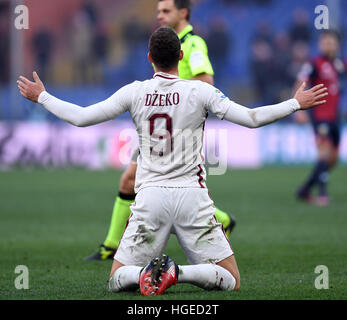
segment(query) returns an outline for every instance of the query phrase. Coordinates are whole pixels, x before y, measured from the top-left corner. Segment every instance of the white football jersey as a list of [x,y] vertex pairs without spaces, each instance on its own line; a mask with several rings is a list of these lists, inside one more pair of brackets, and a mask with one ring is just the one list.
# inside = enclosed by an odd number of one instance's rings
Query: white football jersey
[[113,105],[117,110],[106,116],[113,118],[122,112],[129,111],[135,124],[139,139],[140,153],[137,160],[138,165],[135,186],[135,193],[144,187],[153,186],[180,187],[194,187],[205,188],[206,172],[204,166],[203,141],[204,125],[209,110],[214,113],[221,119],[232,102],[216,88],[202,81],[184,80],[172,75],[163,73],[156,73],[153,78],[142,82],[136,81],[120,89],[115,95],[117,95]]
[[156,73],[152,79],[141,82],[137,81],[123,87],[106,100],[85,108],[59,99],[44,91],[40,93],[38,100],[45,108],[62,119],[74,125],[83,127],[92,125],[113,119],[124,112],[129,111],[135,124],[139,139],[140,153],[137,160],[138,165],[135,186],[135,193],[142,188],[150,186],[177,187],[195,187],[206,188],[205,182],[206,174],[204,166],[203,143],[204,124],[209,110],[221,118],[249,128],[256,128],[276,121],[300,109],[300,105],[296,99],[290,99],[279,104],[249,109],[230,100],[216,88],[204,82],[196,80],[184,80],[172,75],[163,73]]

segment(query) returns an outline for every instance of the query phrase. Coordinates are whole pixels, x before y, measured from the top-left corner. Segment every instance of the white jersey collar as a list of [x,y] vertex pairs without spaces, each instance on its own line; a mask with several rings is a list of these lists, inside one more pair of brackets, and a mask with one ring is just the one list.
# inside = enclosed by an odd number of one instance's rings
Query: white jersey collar
[[154,74],[153,78],[154,78],[158,77],[170,80],[174,80],[180,78],[177,76],[172,74],[168,74],[163,72],[158,72]]

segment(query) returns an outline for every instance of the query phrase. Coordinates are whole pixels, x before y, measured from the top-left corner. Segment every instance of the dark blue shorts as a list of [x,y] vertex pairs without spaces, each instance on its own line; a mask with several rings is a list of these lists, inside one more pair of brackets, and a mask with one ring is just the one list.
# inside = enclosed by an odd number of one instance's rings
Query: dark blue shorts
[[323,122],[313,122],[313,126],[316,137],[321,140],[330,140],[336,149],[339,145],[340,139],[340,133],[339,126],[337,123]]

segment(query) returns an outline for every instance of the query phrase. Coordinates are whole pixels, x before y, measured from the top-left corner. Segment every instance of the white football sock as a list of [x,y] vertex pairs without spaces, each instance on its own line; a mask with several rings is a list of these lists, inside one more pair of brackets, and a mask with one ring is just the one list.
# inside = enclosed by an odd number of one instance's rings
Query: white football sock
[[236,284],[236,280],[230,272],[224,268],[217,265],[211,264],[201,264],[197,265],[191,265],[179,266],[179,272],[178,283],[189,283],[208,290],[214,289],[229,290],[233,290]]
[[140,287],[139,286],[139,278],[142,267],[132,266],[122,266],[116,270],[112,276],[109,281],[108,286],[109,291],[116,292],[124,290],[135,290]]

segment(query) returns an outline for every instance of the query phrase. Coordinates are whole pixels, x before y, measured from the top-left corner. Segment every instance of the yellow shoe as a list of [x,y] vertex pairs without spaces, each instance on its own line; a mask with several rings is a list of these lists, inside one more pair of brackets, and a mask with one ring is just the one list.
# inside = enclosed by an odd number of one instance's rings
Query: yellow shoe
[[99,247],[99,251],[94,254],[90,256],[84,258],[85,261],[98,260],[102,260],[113,259],[116,249],[111,248],[107,247],[103,244],[102,243]]
[[230,220],[229,224],[225,227],[225,233],[228,238],[230,238],[230,235],[232,231],[236,224],[236,221],[234,217],[232,216],[230,216]]

